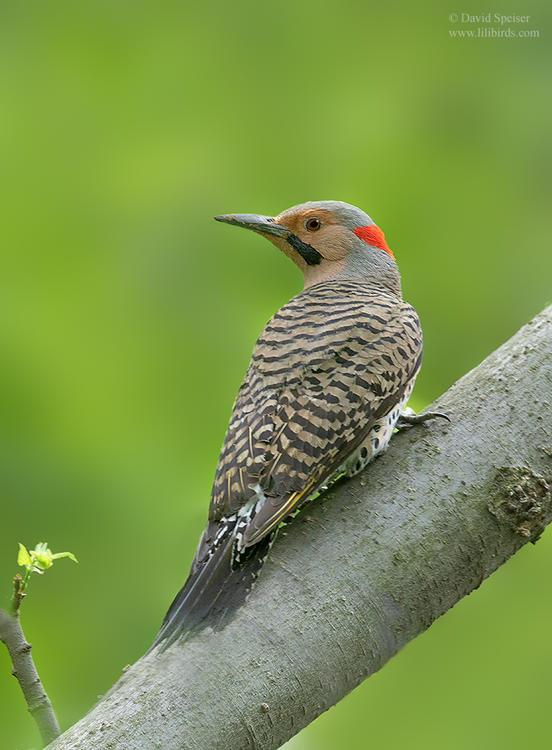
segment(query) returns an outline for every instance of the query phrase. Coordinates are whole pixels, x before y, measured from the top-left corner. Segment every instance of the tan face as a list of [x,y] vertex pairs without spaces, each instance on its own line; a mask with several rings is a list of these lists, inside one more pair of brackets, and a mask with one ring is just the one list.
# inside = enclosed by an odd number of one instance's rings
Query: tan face
[[392,292],[400,295],[400,279],[393,255],[387,246],[382,232],[363,211],[347,203],[336,201],[319,201],[306,203],[287,209],[274,218],[258,214],[227,214],[214,217],[219,221],[255,231],[269,240],[296,264],[303,273],[306,287],[338,277],[352,279],[372,280],[389,288]]
[[298,252],[283,238],[267,235],[265,236],[281,250],[301,269],[305,278],[305,287],[333,278],[341,272],[345,264],[345,259],[352,247],[352,240],[354,236],[350,230],[339,224],[331,212],[323,209],[294,209],[283,212],[274,219],[274,223],[279,224],[286,227],[304,243],[313,247],[322,255],[322,261],[317,265],[308,265]]

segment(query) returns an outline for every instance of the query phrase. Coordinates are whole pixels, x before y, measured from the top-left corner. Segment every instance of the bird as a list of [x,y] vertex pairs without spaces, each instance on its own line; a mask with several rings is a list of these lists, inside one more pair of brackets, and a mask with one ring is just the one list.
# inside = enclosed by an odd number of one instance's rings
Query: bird
[[262,331],[254,347],[250,363],[236,397],[214,477],[207,523],[197,546],[188,579],[171,604],[152,646],[164,648],[208,626],[222,626],[250,593],[280,527],[291,520],[301,507],[340,476],[354,476],[386,449],[396,427],[415,424],[440,414],[417,415],[405,409],[422,362],[422,330],[416,310],[402,298],[400,277],[396,260],[381,230],[362,209],[341,201],[312,201],[291,207],[274,217],[257,214],[227,214],[214,217],[219,222],[247,229],[264,236],[289,258],[303,273],[304,288],[274,314]]

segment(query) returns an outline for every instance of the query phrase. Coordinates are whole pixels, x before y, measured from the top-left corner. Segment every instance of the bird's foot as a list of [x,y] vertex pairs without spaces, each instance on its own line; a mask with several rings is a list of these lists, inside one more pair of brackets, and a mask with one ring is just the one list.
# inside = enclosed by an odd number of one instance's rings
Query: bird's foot
[[421,414],[416,414],[411,408],[407,407],[402,412],[396,424],[396,429],[401,430],[416,425],[421,424],[432,419],[439,418],[445,419],[446,421],[451,422],[450,418],[446,414],[438,412],[429,412]]

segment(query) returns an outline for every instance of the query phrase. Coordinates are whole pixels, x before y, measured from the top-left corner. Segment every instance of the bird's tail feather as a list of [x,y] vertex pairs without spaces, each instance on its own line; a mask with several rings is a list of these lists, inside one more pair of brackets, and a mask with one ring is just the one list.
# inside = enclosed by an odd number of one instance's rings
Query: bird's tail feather
[[192,569],[185,584],[173,601],[166,614],[161,627],[152,645],[152,649],[161,644],[162,651],[179,638],[185,638],[209,625],[215,629],[222,627],[236,610],[246,599],[260,571],[273,543],[274,534],[268,535],[257,544],[244,550],[239,554],[239,562],[235,562],[234,547],[236,540],[236,531],[234,527],[219,543],[205,562],[192,565]]

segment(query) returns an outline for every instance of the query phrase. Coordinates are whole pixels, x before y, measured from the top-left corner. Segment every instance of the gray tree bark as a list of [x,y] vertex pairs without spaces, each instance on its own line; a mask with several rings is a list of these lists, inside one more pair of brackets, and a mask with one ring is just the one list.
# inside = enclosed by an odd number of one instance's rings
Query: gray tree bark
[[339,484],[301,513],[280,535],[250,599],[223,631],[204,632],[182,644],[176,643],[162,654],[151,653],[139,660],[83,719],[49,746],[51,750],[153,750],[229,750],[272,749],[280,746],[384,664],[391,656],[480,583],[525,543],[536,540],[552,517],[552,305],[446,392],[430,408],[447,413],[453,422],[434,422],[408,429],[393,438],[388,452],[355,479]]

